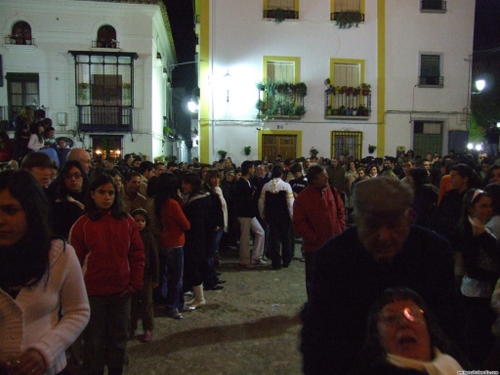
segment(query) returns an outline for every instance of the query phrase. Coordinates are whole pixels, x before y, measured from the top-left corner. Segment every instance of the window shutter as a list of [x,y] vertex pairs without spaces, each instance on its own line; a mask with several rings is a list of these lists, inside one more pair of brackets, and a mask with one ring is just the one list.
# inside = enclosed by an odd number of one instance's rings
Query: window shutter
[[267,76],[269,81],[274,82],[280,82],[295,83],[295,62],[291,61],[268,61],[267,66]]
[[358,87],[360,84],[360,64],[355,64],[335,63],[334,68],[334,85],[339,86]]

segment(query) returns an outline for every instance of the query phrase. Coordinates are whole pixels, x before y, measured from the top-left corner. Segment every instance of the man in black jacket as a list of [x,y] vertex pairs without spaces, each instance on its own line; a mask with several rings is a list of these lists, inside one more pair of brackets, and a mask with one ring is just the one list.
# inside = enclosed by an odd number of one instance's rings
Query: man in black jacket
[[303,310],[302,351],[304,360],[303,367],[305,374],[323,375],[348,374],[355,364],[356,358],[363,345],[369,308],[386,288],[402,286],[412,289],[421,295],[434,312],[443,331],[452,338],[461,339],[458,304],[458,290],[455,283],[452,251],[448,242],[442,237],[426,229],[410,225],[412,216],[411,207],[413,193],[409,184],[387,177],[378,177],[357,183],[354,192],[354,213],[356,226],[331,239],[316,251],[316,266],[312,284],[311,298]]
[[[257,218],[257,201],[259,197],[255,195],[256,193],[255,186],[252,185],[250,181],[255,172],[255,167],[252,161],[247,160],[242,163],[241,167],[242,177],[236,182],[235,191],[235,196],[236,210],[240,227],[240,265],[249,268],[253,268],[257,265],[266,264],[262,257],[264,249],[265,232]],[[255,236],[252,254],[250,254],[250,230]]]

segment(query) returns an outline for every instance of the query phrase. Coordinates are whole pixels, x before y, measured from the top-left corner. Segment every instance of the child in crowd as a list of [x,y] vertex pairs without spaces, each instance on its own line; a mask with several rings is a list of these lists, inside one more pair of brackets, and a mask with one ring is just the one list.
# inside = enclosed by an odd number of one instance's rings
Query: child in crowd
[[145,249],[144,285],[142,289],[137,292],[137,296],[132,299],[131,332],[136,330],[139,310],[141,316],[144,333],[141,340],[146,343],[151,341],[152,337],[152,332],[154,328],[154,315],[152,294],[153,288],[157,288],[159,284],[159,262],[157,249],[153,235],[150,229],[150,221],[148,213],[143,208],[139,208],[131,212],[131,215],[137,224]]

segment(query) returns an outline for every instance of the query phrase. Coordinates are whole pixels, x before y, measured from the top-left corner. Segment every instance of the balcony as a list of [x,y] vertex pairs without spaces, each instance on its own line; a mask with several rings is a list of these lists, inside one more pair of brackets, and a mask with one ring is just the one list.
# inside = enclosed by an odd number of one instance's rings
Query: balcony
[[133,130],[133,108],[124,106],[78,106],[78,116],[79,124],[78,129],[82,131],[95,131],[124,132]]
[[444,77],[440,76],[420,76],[419,78],[419,82],[418,86],[424,88],[440,88],[444,87]]
[[446,1],[436,0],[421,0],[420,7],[420,12],[423,13],[446,13],[447,10],[446,5],[447,7],[447,3]]
[[33,38],[26,38],[22,36],[14,35],[9,35],[4,38],[5,45],[34,45],[35,43],[35,39]]
[[358,11],[342,11],[338,12],[334,12],[330,14],[330,21],[336,21],[336,25],[340,28],[350,28],[353,26],[358,27],[360,23],[365,21],[365,14]]
[[290,19],[294,20],[299,19],[299,12],[294,10],[287,10],[279,8],[277,9],[272,9],[264,10],[263,13],[263,18],[266,19],[273,19],[278,23],[279,23],[286,19]]
[[324,118],[334,120],[367,120],[370,118],[371,110],[371,86],[365,83],[364,83],[359,87],[355,87],[339,86],[335,87],[328,84],[324,94],[325,100],[325,113]]
[[92,41],[92,48],[101,48],[116,49],[120,49],[120,42],[116,40],[95,40],[97,41]]
[[256,108],[259,112],[257,117],[261,119],[271,120],[276,119],[298,120],[304,117],[306,110],[304,104],[304,98],[307,94],[307,88],[306,84],[302,82],[298,83],[272,82],[265,83],[261,82],[256,85],[259,90],[259,98],[256,104]]

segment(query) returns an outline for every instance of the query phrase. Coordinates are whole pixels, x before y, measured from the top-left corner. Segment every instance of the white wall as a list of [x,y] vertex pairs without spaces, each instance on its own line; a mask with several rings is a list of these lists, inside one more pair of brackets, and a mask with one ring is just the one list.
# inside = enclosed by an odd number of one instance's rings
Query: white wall
[[[466,124],[460,120],[460,113],[467,102],[469,64],[465,61],[472,52],[474,1],[466,0],[449,1],[446,14],[424,14],[419,11],[420,2],[412,0],[385,0],[386,18],[386,54],[378,56],[377,4],[382,2],[366,1],[366,21],[355,28],[342,30],[329,20],[330,6],[328,1],[314,0],[300,1],[300,20],[280,23],[262,20],[262,1],[231,0],[223,2],[211,1],[211,72],[209,77],[200,77],[201,82],[209,82],[212,94],[210,161],[218,159],[217,150],[224,149],[237,162],[247,159],[242,153],[243,146],[252,145],[251,159],[257,157],[258,128],[266,130],[282,129],[302,132],[302,148],[298,154],[307,155],[311,145],[320,150],[320,156],[330,156],[331,130],[363,131],[363,156],[367,155],[368,144],[377,145],[377,97],[378,61],[384,61],[386,65],[385,82],[386,87],[385,108],[379,116],[386,125],[385,154],[395,155],[397,146],[412,147],[413,123],[409,123],[411,111],[413,119],[433,119],[445,122],[446,130],[464,130]],[[301,60],[300,79],[308,85],[308,94],[305,99],[306,115],[301,121],[280,121],[262,122],[256,119],[257,111],[254,106],[259,96],[254,84],[263,78],[263,56],[299,56]],[[330,58],[365,59],[365,81],[372,86],[372,113],[369,121],[333,121],[324,119],[324,79],[330,75]],[[445,86],[441,89],[413,88],[418,83],[419,52],[443,53],[443,71]],[[229,103],[226,102],[226,85],[222,79],[228,70],[232,78]],[[443,143],[448,142],[445,134]]]
[[[365,23],[348,30],[340,30],[330,19],[330,2],[314,0],[300,2],[300,21],[286,21],[280,24],[262,19],[262,2],[257,1],[234,0],[222,3],[213,1],[212,28],[212,77],[199,77],[210,81],[213,94],[213,111],[211,115],[215,128],[210,144],[212,160],[218,159],[217,149],[224,149],[238,163],[248,158],[258,158],[258,129],[274,130],[282,126],[284,130],[301,131],[303,142],[298,154],[307,155],[312,145],[320,150],[320,156],[330,156],[331,130],[347,130],[364,131],[364,143],[376,143],[375,112],[368,122],[364,121],[339,122],[324,119],[324,81],[330,74],[330,58],[365,59],[365,81],[371,83],[373,91],[372,108],[376,108],[376,20],[370,15]],[[255,84],[263,79],[263,56],[283,56],[300,57],[300,80],[308,85],[308,94],[305,98],[306,115],[299,121],[279,121],[263,122],[256,119],[257,111],[254,106],[259,96]],[[226,85],[223,79],[228,70],[232,78],[229,103],[226,102]],[[242,151],[247,144],[252,147],[252,154],[247,158]],[[376,14],[374,1],[367,5],[367,13]]]
[[[11,33],[11,27],[17,20],[26,20],[32,27],[32,36],[35,40],[36,48],[25,46],[6,46],[0,40],[0,53],[3,57],[3,73],[16,72],[38,72],[40,76],[40,105],[48,106],[47,115],[55,121],[57,112],[68,112],[68,129],[76,129],[77,109],[75,103],[74,57],[67,52],[71,50],[90,50],[92,40],[96,39],[98,28],[104,24],[110,24],[115,28],[122,51],[138,53],[139,57],[135,62],[134,119],[134,128],[133,135],[124,132],[124,153],[141,152],[151,157],[163,153],[161,140],[163,123],[163,117],[168,110],[164,102],[168,99],[165,92],[166,79],[163,75],[161,66],[154,68],[154,64],[167,65],[172,63],[172,53],[158,6],[152,5],[65,0],[0,0],[0,29],[5,36]],[[0,106],[7,106],[7,84],[0,88]],[[57,135],[63,135],[65,128],[55,125]],[[156,51],[161,51],[163,61],[157,62]],[[158,45],[153,46],[153,37]],[[91,146],[88,138],[86,147]]]

